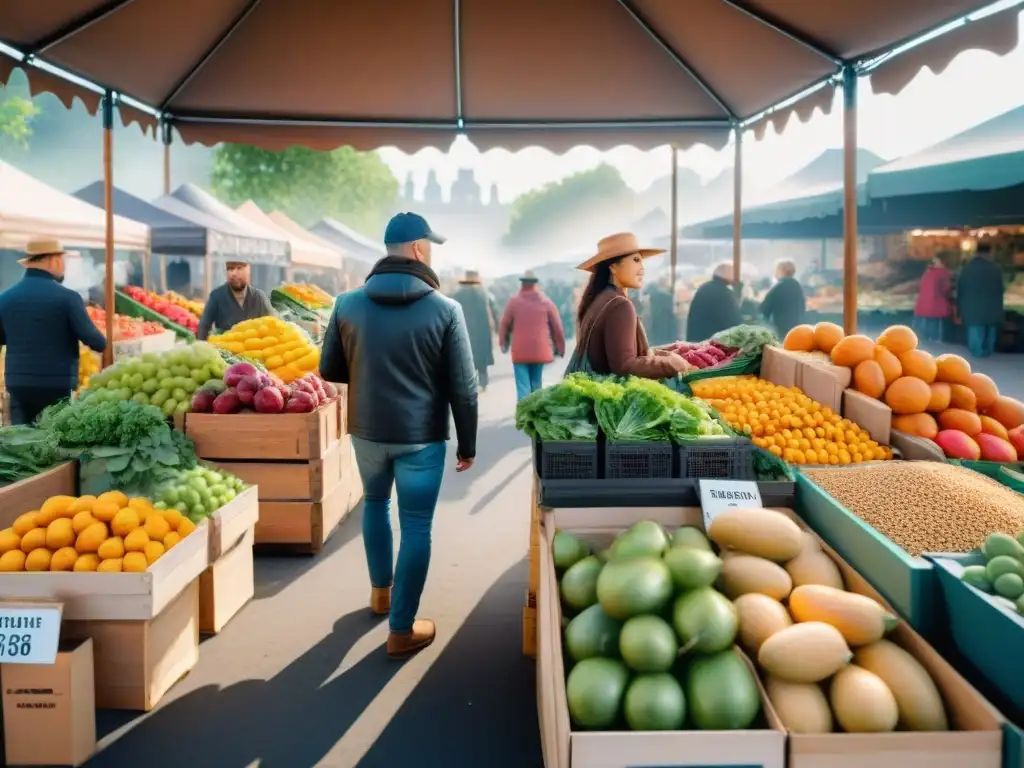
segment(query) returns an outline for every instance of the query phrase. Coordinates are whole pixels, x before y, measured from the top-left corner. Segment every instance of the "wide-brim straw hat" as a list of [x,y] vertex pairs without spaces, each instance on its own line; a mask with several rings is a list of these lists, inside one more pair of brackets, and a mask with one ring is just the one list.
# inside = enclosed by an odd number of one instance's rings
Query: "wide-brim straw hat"
[[47,237],[43,238],[34,238],[28,241],[24,251],[25,256],[18,260],[19,264],[27,267],[39,260],[51,256],[57,256],[76,257],[80,255],[78,252],[66,250],[58,239]]
[[481,281],[479,272],[471,270],[468,270],[459,282],[462,284],[479,284]]
[[598,241],[598,252],[576,268],[583,271],[592,272],[598,264],[607,261],[631,254],[638,253],[642,258],[646,258],[665,253],[665,249],[642,248],[634,233],[618,233],[606,237]]

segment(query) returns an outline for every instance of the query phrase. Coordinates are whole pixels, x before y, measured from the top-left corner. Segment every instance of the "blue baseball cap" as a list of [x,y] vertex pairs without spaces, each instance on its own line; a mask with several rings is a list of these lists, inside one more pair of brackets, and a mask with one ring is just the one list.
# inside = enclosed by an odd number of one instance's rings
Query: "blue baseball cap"
[[384,241],[386,246],[408,243],[424,239],[436,244],[442,244],[446,242],[446,238],[432,231],[425,218],[412,212],[397,213],[389,222],[385,230]]

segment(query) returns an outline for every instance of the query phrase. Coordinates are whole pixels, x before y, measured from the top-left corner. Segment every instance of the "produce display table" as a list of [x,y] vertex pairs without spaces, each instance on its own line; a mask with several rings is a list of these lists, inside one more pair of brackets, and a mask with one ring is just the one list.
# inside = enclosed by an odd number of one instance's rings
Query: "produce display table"
[[362,493],[354,467],[350,438],[340,435],[339,405],[336,400],[308,414],[248,414],[226,415],[189,413],[179,422],[185,434],[195,442],[196,454],[259,488],[259,516],[255,525],[254,540],[257,545],[289,545],[314,554],[319,551],[358,501]]

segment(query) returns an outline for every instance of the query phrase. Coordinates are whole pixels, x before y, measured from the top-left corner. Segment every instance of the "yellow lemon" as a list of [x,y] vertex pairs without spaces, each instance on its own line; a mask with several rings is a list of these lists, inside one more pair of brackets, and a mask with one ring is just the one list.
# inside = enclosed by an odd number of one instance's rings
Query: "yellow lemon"
[[169,525],[171,530],[177,530],[184,517],[179,510],[171,508],[172,509],[163,510],[162,515]]
[[19,549],[9,551],[0,556],[0,572],[14,572],[24,570],[25,562],[27,558],[27,554]]
[[73,570],[79,556],[76,550],[71,546],[59,548],[53,555],[50,561],[49,569],[52,571],[69,571]]
[[93,523],[98,522],[91,512],[87,510],[79,511],[72,520],[72,527],[75,534],[79,534]]
[[20,543],[21,537],[11,527],[0,531],[0,554],[15,550],[20,549]]
[[[149,536],[144,528],[138,528],[129,533],[125,540],[125,549],[128,551],[143,551],[146,545],[150,540]],[[154,519],[158,516],[154,515],[150,519]]]
[[190,518],[183,518],[176,531],[180,538],[184,538],[196,530],[196,525]]
[[47,526],[55,519],[64,515],[72,506],[78,500],[74,497],[61,495],[48,498],[42,505],[39,511],[39,515],[36,522],[41,527]]
[[[174,531],[172,531],[166,534],[162,542],[165,550],[169,550],[179,543],[182,535]],[[0,561],[2,561],[2,556],[0,556]]]
[[122,558],[125,553],[125,547],[124,540],[119,536],[114,536],[105,540],[98,548],[97,554],[102,560]]
[[122,559],[118,558],[101,560],[97,568],[97,572],[121,572],[123,569],[123,564]]
[[92,572],[96,571],[101,561],[98,555],[91,553],[79,555],[73,566],[74,572]]
[[147,518],[144,528],[150,540],[158,541],[162,541],[164,537],[170,530],[170,526],[167,520],[161,516],[154,515]]
[[46,547],[46,530],[42,528],[34,528],[23,536],[20,543],[21,550],[27,554],[37,549]]
[[[152,541],[145,545],[143,552],[144,555],[148,564],[152,564],[162,556],[165,552],[164,543]],[[165,539],[172,535],[170,532]]]
[[29,553],[25,561],[24,567],[26,571],[44,571],[49,570],[52,557],[50,551],[44,548],[38,548]]
[[70,519],[61,517],[53,521],[46,529],[45,538],[46,545],[52,552],[67,547],[71,547],[74,543],[76,536],[73,529],[73,523]]
[[73,517],[79,513],[85,511],[91,511],[93,505],[97,497],[90,495],[80,497],[70,506],[69,511],[70,516]]
[[141,552],[129,552],[124,557],[122,563],[122,569],[126,572],[142,572],[146,570],[149,564],[145,555]]
[[129,499],[125,494],[120,491],[108,491],[97,497],[97,501],[111,501],[117,504],[119,509],[128,506]]
[[35,522],[38,511],[25,512],[17,518],[12,525],[12,528],[15,533],[22,537],[27,533],[37,527]]
[[112,533],[122,537],[126,536],[139,527],[140,523],[139,516],[135,509],[129,508],[125,508],[118,511],[110,525]]
[[81,554],[98,552],[99,547],[108,539],[108,532],[106,524],[102,522],[97,522],[89,526],[78,535],[75,545],[76,550]]
[[116,500],[99,498],[94,504],[92,511],[93,517],[102,522],[109,522],[115,517],[119,510],[127,504],[119,504]]

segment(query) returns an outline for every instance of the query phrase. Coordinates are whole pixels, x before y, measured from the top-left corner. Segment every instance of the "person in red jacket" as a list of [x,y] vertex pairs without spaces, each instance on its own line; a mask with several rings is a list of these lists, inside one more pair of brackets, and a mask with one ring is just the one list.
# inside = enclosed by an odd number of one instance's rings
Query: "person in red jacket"
[[919,294],[915,303],[914,318],[919,334],[927,341],[942,341],[945,335],[946,327],[952,314],[952,304],[950,298],[952,287],[952,274],[940,257],[936,256],[929,265],[921,279]]
[[507,304],[499,325],[499,339],[503,353],[511,352],[518,400],[542,388],[543,366],[552,362],[555,354],[564,358],[565,350],[565,334],[559,314],[553,302],[538,288],[538,278],[529,270],[520,278],[521,289]]

